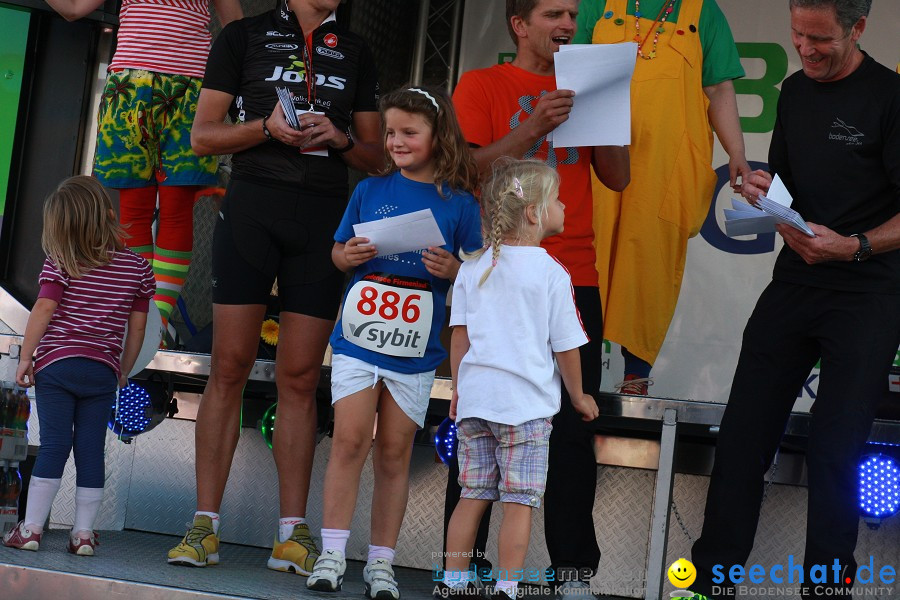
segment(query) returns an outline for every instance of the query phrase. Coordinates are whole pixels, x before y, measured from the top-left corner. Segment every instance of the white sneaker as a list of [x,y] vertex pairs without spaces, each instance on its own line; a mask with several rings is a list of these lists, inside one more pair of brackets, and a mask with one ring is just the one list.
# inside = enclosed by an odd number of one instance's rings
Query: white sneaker
[[391,563],[385,559],[376,559],[366,564],[362,573],[365,584],[365,593],[367,597],[376,600],[399,600],[400,596]]
[[556,596],[557,600],[597,600],[597,598],[593,593],[589,584],[581,581],[565,582],[557,591]]
[[346,563],[344,553],[336,550],[325,550],[315,562],[312,572],[308,577],[307,582],[307,588],[319,591],[332,592],[341,591],[343,577],[346,567]]

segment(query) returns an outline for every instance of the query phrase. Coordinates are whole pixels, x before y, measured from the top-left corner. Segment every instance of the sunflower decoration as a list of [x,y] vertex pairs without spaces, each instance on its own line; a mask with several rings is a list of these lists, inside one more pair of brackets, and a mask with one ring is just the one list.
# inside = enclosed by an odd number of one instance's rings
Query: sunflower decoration
[[280,328],[279,323],[272,319],[268,319],[263,322],[260,336],[263,342],[272,346],[277,346],[279,337],[279,332]]

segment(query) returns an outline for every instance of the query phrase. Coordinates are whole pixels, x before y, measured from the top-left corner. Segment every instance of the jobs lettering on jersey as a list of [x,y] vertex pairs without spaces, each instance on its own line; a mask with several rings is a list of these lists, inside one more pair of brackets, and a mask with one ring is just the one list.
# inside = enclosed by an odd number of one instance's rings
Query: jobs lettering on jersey
[[416,278],[385,273],[370,273],[357,282],[348,293],[342,312],[342,331],[344,338],[356,345],[377,353],[401,357],[421,357],[425,354],[432,326],[433,304],[431,285],[428,281]]

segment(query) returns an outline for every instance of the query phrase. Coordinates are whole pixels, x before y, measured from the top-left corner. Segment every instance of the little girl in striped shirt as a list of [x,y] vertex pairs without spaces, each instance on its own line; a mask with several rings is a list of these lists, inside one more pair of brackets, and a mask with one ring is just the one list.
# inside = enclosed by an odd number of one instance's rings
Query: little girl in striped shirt
[[39,279],[40,291],[27,323],[16,376],[17,385],[28,387],[35,384],[41,443],[29,486],[25,519],[3,537],[3,545],[33,551],[39,548],[44,525],[57,492],[70,450],[74,450],[76,471],[75,520],[67,548],[69,552],[81,556],[93,556],[98,537],[92,528],[100,507],[105,479],[104,453],[105,431],[118,388],[124,386],[142,345],[149,304],[155,292],[154,275],[147,260],[124,247],[124,232],[119,225],[108,194],[96,179],[78,175],[63,181],[44,203],[41,245],[47,255]]

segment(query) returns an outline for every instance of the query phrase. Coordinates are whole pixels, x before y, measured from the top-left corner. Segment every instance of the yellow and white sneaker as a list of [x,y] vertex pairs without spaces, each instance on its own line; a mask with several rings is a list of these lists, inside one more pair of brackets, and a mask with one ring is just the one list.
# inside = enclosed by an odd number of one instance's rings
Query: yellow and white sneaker
[[266,564],[269,569],[284,572],[293,572],[297,574],[307,576],[311,574],[320,553],[311,535],[308,524],[303,523],[294,525],[292,535],[285,542],[280,542],[276,536],[271,556]]
[[195,515],[192,525],[180,543],[168,552],[168,563],[175,565],[199,567],[219,564],[219,539],[214,531],[211,517],[204,515]]

